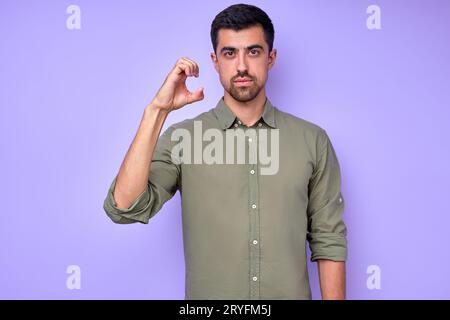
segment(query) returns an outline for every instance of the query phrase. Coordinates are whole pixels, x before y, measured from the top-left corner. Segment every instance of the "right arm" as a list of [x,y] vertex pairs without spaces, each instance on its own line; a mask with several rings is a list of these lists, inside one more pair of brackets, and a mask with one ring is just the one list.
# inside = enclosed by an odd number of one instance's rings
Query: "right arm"
[[105,203],[105,210],[112,207],[117,211],[126,211],[144,194],[148,187],[150,174],[152,167],[152,160],[162,127],[169,113],[186,105],[203,99],[203,88],[199,88],[193,93],[188,90],[185,83],[188,76],[199,76],[199,69],[197,64],[188,58],[181,58],[177,62],[166,78],[163,84],[150,104],[149,103],[145,109],[137,132],[127,152],[114,182],[112,193],[113,199],[107,198]]
[[161,129],[168,114],[166,110],[158,108],[151,104],[146,107],[146,108],[136,135],[122,163],[117,176],[114,194],[114,198],[118,208],[125,209],[129,207],[145,189],[147,186],[152,157]]

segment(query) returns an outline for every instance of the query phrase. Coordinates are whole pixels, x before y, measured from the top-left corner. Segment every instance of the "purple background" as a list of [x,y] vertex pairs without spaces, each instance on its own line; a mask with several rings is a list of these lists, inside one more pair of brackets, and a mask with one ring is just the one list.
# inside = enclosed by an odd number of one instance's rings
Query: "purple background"
[[[200,64],[200,78],[189,80],[189,88],[205,85],[205,100],[170,114],[165,127],[213,107],[224,92],[208,55],[212,50],[209,35],[211,21],[218,12],[235,1],[87,1],[2,1],[0,5],[0,139],[1,147],[0,298],[55,299],[184,299],[184,264],[179,193],[146,225],[115,225],[102,210],[103,199],[137,129],[143,110],[179,57],[188,56]],[[450,298],[449,166],[450,104],[449,76],[450,68],[450,1],[290,1],[251,1],[267,12],[275,25],[278,59],[267,84],[268,96],[277,107],[321,126],[329,133],[341,164],[349,245],[347,292],[349,299],[413,299]],[[381,6],[382,30],[368,30],[366,9],[371,3]],[[68,30],[66,9],[71,3],[81,7],[81,30]],[[66,267],[77,264],[81,269],[81,290],[68,290]],[[366,268],[377,264],[381,269],[381,290],[368,290]],[[309,264],[313,298],[320,298],[316,264]]]

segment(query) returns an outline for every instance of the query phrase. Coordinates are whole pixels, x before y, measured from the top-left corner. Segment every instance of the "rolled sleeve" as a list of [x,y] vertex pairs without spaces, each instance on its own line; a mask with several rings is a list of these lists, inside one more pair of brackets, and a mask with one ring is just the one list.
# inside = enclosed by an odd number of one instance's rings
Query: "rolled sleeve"
[[334,149],[326,132],[323,129],[319,134],[317,140],[317,155],[315,167],[308,186],[309,199],[307,212],[308,216],[308,240],[311,251],[311,261],[315,261],[319,259],[325,259],[337,261],[347,261],[347,229],[343,220],[344,200],[341,190],[341,179],[339,163]]
[[107,215],[113,222],[121,224],[126,224],[138,222],[146,224],[162,207],[165,203],[174,196],[179,187],[180,166],[172,162],[171,155],[171,142],[170,137],[173,127],[169,127],[159,138],[153,154],[147,187],[135,200],[128,208],[119,208],[114,198],[114,193],[117,177],[114,178],[110,186],[103,204],[103,207]]

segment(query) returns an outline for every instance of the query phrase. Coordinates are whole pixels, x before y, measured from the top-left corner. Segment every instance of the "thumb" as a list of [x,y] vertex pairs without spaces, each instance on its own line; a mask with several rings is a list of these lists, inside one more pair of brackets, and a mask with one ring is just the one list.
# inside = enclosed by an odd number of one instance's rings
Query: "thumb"
[[198,87],[194,92],[190,94],[190,97],[191,103],[194,102],[198,101],[203,100],[204,96],[204,88],[202,87]]

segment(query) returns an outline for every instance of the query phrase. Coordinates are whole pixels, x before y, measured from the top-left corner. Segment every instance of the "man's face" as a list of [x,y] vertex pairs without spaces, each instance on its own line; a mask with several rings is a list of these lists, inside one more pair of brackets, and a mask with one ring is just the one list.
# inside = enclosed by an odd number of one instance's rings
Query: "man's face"
[[211,53],[211,57],[215,67],[220,76],[220,80],[225,90],[236,100],[242,102],[250,101],[254,99],[265,85],[268,75],[268,70],[273,66],[276,56],[276,48],[269,54],[268,52],[269,48],[264,38],[264,32],[261,26],[253,26],[248,28],[237,31],[230,29],[220,29],[218,33],[218,44],[216,49],[216,53]]

